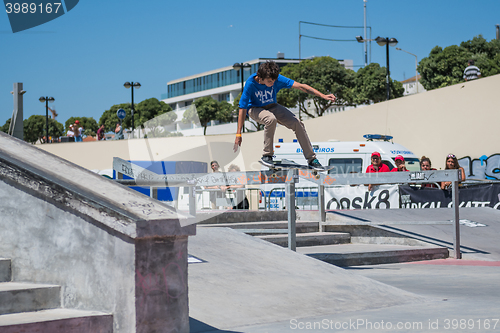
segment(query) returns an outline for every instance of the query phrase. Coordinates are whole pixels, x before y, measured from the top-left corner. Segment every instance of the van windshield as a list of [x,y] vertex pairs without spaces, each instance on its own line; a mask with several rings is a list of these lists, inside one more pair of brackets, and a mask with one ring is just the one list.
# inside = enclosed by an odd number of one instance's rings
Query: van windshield
[[420,163],[418,158],[405,158],[405,165],[407,170],[412,171],[420,171]]

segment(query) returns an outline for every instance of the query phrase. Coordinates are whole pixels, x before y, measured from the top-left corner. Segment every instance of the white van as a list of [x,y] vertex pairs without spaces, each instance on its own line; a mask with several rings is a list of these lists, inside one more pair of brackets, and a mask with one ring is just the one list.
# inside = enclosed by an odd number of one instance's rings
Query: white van
[[[367,168],[371,163],[371,154],[376,151],[380,153],[382,162],[388,166],[391,171],[395,166],[395,156],[402,155],[405,159],[406,168],[411,171],[420,171],[420,165],[418,157],[410,150],[399,144],[389,141],[393,137],[375,134],[363,135],[368,141],[341,142],[339,141],[317,142],[312,144],[318,160],[324,166],[334,167],[327,173],[334,174],[359,173],[365,172]],[[302,150],[298,142],[287,143],[277,142],[274,148],[274,161],[290,160],[300,164],[306,165],[307,163],[303,155]],[[267,199],[266,205],[272,209],[282,209],[284,194],[284,185],[264,185],[261,187]],[[300,179],[299,183],[295,185],[297,190],[296,195],[298,203],[303,202],[306,210],[308,202],[314,202],[317,195],[316,185],[304,179]],[[262,170],[267,170],[267,167],[263,167]]]
[[[329,173],[337,173],[341,174],[357,172],[365,172],[367,167],[371,164],[371,154],[376,151],[380,153],[382,162],[388,165],[391,171],[395,166],[395,157],[400,154],[405,158],[406,168],[411,171],[420,171],[420,166],[418,157],[408,149],[399,144],[388,141],[393,138],[390,136],[368,134],[364,136],[369,141],[361,141],[347,142],[333,141],[314,143],[312,144],[318,160],[324,166],[333,166]],[[298,142],[288,143],[279,142],[275,144],[275,161],[279,161],[284,159],[291,160],[300,164],[306,165],[307,163]]]

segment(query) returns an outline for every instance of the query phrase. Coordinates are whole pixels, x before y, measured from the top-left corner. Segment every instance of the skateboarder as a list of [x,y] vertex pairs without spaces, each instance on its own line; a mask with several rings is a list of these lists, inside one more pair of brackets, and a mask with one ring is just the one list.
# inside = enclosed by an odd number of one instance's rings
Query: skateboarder
[[239,111],[238,126],[235,141],[234,149],[235,153],[242,142],[241,133],[247,113],[251,118],[259,123],[264,125],[264,144],[263,155],[261,159],[261,163],[272,168],[273,164],[274,147],[273,143],[274,135],[277,123],[281,124],[286,127],[293,130],[302,149],[304,155],[310,167],[317,170],[324,170],[317,159],[303,123],[288,109],[277,103],[276,95],[281,88],[294,88],[307,93],[329,100],[333,102],[336,98],[333,94],[325,95],[306,84],[302,84],[279,74],[279,66],[273,61],[268,61],[265,63],[261,64],[257,72],[249,77],[245,85],[239,104]]

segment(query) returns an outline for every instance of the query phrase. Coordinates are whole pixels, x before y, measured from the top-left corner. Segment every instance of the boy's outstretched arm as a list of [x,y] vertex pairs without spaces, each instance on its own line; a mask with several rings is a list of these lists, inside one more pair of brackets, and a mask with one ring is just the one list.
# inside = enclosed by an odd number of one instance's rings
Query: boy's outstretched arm
[[233,149],[234,152],[237,152],[239,146],[240,148],[242,141],[242,137],[241,135],[244,124],[245,118],[246,118],[247,110],[245,109],[241,109],[240,107],[239,112],[237,130],[236,134],[235,143]]
[[333,94],[326,95],[322,93],[306,84],[303,84],[295,81],[292,87],[293,88],[300,90],[306,93],[320,97],[326,100],[329,100],[333,102],[337,99],[336,98]]

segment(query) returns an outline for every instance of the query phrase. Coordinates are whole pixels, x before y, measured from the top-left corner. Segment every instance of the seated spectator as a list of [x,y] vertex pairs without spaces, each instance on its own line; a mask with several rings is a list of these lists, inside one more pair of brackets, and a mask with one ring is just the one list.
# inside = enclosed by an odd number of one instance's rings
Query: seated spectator
[[[234,194],[235,200],[233,200],[233,205],[232,209],[249,209],[249,202],[243,190],[237,190],[237,188],[242,188],[245,186],[241,185],[231,185],[223,187],[227,190],[231,191],[231,189],[234,189]],[[231,164],[228,168],[228,172],[239,172],[241,171],[239,167],[235,164]]]
[[[371,162],[372,164],[367,167],[366,172],[367,173],[388,172],[390,172],[389,167],[385,164],[383,164],[381,160],[381,156],[379,152],[373,152],[371,156]],[[374,185],[370,184],[368,186],[368,190],[371,191]]]
[[391,170],[391,172],[406,171],[410,171],[406,169],[404,157],[401,155],[397,155],[395,159],[396,167]]
[[[458,181],[464,181],[465,179],[465,173],[464,169],[460,166],[456,157],[454,154],[449,154],[446,159],[446,165],[445,169],[458,169],[461,171],[460,174],[460,180]],[[441,182],[441,189],[448,189],[450,188],[452,183],[450,182]]]
[[[431,162],[429,158],[425,156],[422,156],[420,160],[420,166],[422,171],[426,171],[435,170],[437,169],[431,167]],[[426,184],[421,184],[421,188],[437,188],[439,187],[435,184],[437,183],[424,183]]]
[[[209,193],[211,205],[212,209],[216,209],[218,207],[217,203],[217,199],[224,198],[224,193],[225,189],[224,186],[206,186],[205,189],[214,190],[220,190],[218,191],[210,191]],[[212,168],[213,173],[216,173],[221,172],[219,163],[215,160],[210,162],[211,170]]]
[[114,140],[120,140],[124,139],[124,136],[121,124],[119,121],[116,125],[115,132]]

